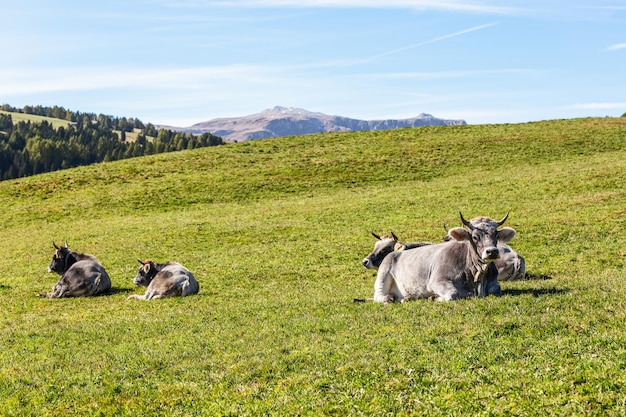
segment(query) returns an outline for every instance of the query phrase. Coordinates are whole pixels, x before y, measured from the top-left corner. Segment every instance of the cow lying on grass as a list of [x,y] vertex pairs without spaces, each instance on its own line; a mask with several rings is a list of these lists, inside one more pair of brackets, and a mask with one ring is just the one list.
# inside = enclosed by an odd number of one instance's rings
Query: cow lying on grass
[[93,296],[103,294],[109,291],[111,287],[111,282],[107,273],[96,257],[86,254],[70,251],[67,244],[63,247],[59,247],[53,242],[55,252],[49,265],[48,272],[54,272],[62,276],[54,286],[51,292],[43,292],[38,295],[42,297],[53,298],[85,296]]
[[502,292],[497,279],[498,271],[493,261],[500,258],[498,243],[506,243],[513,239],[516,233],[514,229],[508,227],[497,230],[507,220],[508,214],[501,221],[495,221],[487,217],[477,217],[468,222],[460,212],[461,221],[465,227],[455,227],[448,232],[451,240],[443,243],[426,245],[408,250],[393,251],[386,255],[380,264],[375,284],[374,301],[383,303],[421,298],[430,298],[441,301],[445,301],[474,296],[498,295]]
[[374,250],[363,259],[362,263],[366,268],[373,269],[378,269],[384,258],[390,253],[396,250],[404,250],[432,244],[428,242],[418,242],[406,243],[400,242],[396,235],[392,232],[388,235],[382,237],[372,232],[372,234],[377,240],[374,247]]
[[[431,244],[428,242],[401,242],[392,231],[390,235],[381,237],[372,232],[372,235],[379,240],[375,243],[374,250],[361,261],[365,267],[371,269],[378,269],[384,258],[390,253],[394,251],[406,250]],[[498,281],[509,281],[523,279],[525,278],[525,259],[509,246],[499,241],[497,247],[500,253],[500,258],[493,261],[498,271]],[[444,241],[452,240],[450,236],[445,235]]]
[[[510,281],[523,279],[526,277],[525,268],[525,259],[509,246],[499,241],[497,246],[501,257],[493,261],[498,270],[498,281]],[[451,239],[448,234],[444,237],[444,241],[448,241]],[[448,232],[447,228],[444,224],[444,229]]]
[[175,262],[171,262],[156,264],[151,260],[139,261],[142,265],[133,281],[137,286],[146,286],[147,288],[144,295],[133,294],[128,299],[138,299],[145,300],[197,294],[199,290],[199,284],[189,270],[179,263]]

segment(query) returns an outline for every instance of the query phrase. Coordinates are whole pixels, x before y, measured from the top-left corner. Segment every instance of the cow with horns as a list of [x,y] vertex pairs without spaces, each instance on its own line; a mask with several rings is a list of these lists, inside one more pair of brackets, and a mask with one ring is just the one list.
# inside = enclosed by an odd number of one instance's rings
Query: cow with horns
[[393,251],[384,257],[378,270],[374,291],[374,301],[383,303],[423,298],[430,298],[440,301],[445,301],[474,296],[500,295],[501,289],[497,279],[498,271],[493,261],[500,257],[498,243],[506,243],[512,240],[516,233],[514,229],[506,227],[499,230],[508,217],[508,213],[502,220],[496,221],[487,217],[477,217],[468,221],[459,213],[464,227],[456,227],[449,230],[450,241],[442,243],[421,246],[410,250]]
[[[402,242],[392,231],[389,235],[381,237],[373,232],[371,233],[377,240],[374,246],[374,250],[363,259],[362,263],[366,268],[373,269],[378,269],[384,258],[391,252],[411,249],[431,244],[428,242]],[[500,257],[492,262],[496,265],[498,272],[498,281],[510,281],[524,279],[525,275],[525,259],[509,246],[499,241],[498,246]],[[443,240],[448,242],[452,239],[447,233]],[[448,231],[444,224],[444,230]]]
[[71,251],[67,243],[62,248],[53,243],[55,250],[51,261],[48,268],[48,272],[54,272],[62,276],[54,286],[51,292],[43,292],[38,295],[42,297],[55,298],[85,296],[94,296],[106,293],[111,289],[111,281],[107,273],[102,265],[95,256]]
[[179,263],[175,262],[159,263],[155,263],[151,260],[142,261],[138,260],[141,265],[136,276],[133,280],[135,285],[148,287],[144,295],[133,294],[128,299],[137,299],[146,300],[179,296],[185,296],[199,293],[199,284],[189,270]]
[[373,232],[370,233],[377,239],[373,251],[364,258],[362,262],[363,266],[369,269],[377,269],[388,254],[394,251],[410,249],[432,244],[428,242],[414,242],[408,243],[400,242],[397,236],[392,232],[388,235],[382,237]]
[[[526,276],[525,263],[525,259],[507,244],[498,241],[498,246],[500,257],[492,262],[496,265],[498,272],[498,281],[511,281],[524,279]],[[448,241],[451,239],[448,233],[444,238],[444,241]],[[448,232],[448,228],[444,225],[444,229]],[[405,245],[412,245],[410,242]]]

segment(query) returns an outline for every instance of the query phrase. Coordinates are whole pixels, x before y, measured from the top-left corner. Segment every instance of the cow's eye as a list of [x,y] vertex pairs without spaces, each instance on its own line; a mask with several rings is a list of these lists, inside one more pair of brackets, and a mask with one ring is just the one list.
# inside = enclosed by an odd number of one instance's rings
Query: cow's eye
[[479,237],[477,235],[473,235],[472,238],[474,242],[478,242],[479,241]]

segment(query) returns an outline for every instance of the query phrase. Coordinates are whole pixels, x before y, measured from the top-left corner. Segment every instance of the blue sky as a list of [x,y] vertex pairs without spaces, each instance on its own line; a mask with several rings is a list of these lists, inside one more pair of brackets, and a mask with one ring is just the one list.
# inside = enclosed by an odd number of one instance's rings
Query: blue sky
[[509,123],[592,116],[620,116],[626,112],[626,0],[506,0],[502,1],[480,0],[199,0],[61,1],[1,1],[0,102],[19,107],[27,105],[61,106],[71,110],[138,118],[145,122],[184,126],[215,118],[249,115],[278,105],[362,119],[408,118],[424,112],[441,118],[464,119],[470,124]]

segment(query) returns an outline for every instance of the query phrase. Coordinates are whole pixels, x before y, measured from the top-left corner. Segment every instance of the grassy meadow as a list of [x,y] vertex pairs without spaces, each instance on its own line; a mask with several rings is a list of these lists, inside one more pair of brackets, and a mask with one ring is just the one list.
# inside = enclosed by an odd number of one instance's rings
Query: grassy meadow
[[70,124],[70,122],[66,120],[56,118],[16,112],[9,112],[0,110],[0,113],[10,115],[12,119],[14,124],[16,124],[21,121],[35,123],[40,123],[43,121],[50,123],[56,130],[60,127],[68,127]]
[[[101,416],[416,415],[443,416],[626,415],[626,118],[592,118],[519,124],[416,128],[388,131],[324,134],[263,140],[93,165],[0,183],[0,416]],[[484,214],[498,219],[510,210],[508,224],[519,232],[511,244],[525,258],[530,280],[503,283],[503,296],[440,303],[424,300],[389,305],[352,303],[353,297],[372,297],[375,274],[360,265],[375,243],[369,231],[384,234],[392,230],[403,240],[442,240],[444,226],[460,226],[459,209],[468,218]],[[52,240],[98,257],[110,274],[114,286],[110,296],[51,300],[36,297],[37,292],[49,291],[59,277],[45,272],[53,252]],[[181,262],[194,273],[201,286],[198,296],[150,301],[126,300],[130,294],[145,291],[131,282],[139,266],[137,258]]]

